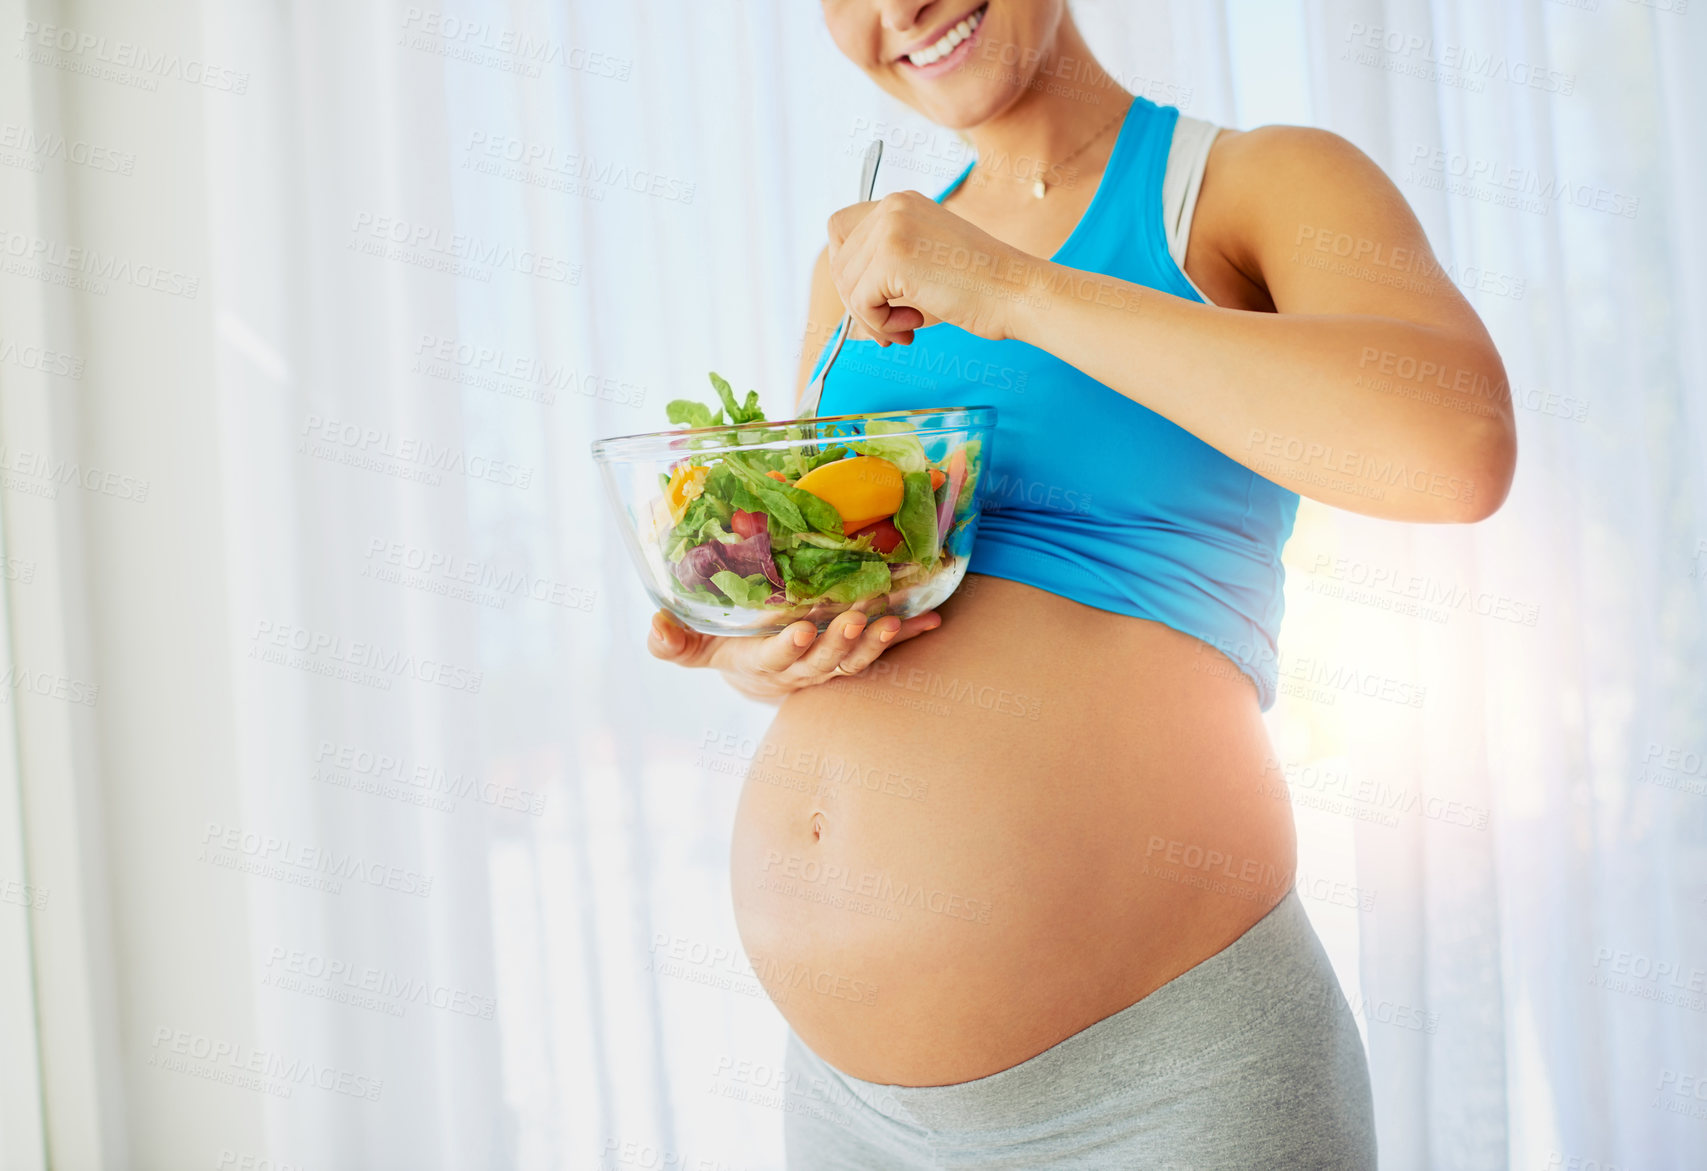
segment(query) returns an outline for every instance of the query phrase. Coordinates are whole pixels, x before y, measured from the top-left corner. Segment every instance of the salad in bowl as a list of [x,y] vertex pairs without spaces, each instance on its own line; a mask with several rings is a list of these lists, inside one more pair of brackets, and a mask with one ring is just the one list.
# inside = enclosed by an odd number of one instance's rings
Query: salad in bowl
[[710,379],[720,402],[714,406],[680,398],[667,404],[668,419],[686,429],[599,440],[592,449],[637,566],[653,599],[695,631],[721,635],[773,634],[806,617],[823,629],[838,613],[851,608],[910,617],[936,607],[954,591],[964,574],[978,520],[980,491],[995,426],[994,407],[938,408],[767,422],[753,390],[739,401],[727,382],[714,373]]

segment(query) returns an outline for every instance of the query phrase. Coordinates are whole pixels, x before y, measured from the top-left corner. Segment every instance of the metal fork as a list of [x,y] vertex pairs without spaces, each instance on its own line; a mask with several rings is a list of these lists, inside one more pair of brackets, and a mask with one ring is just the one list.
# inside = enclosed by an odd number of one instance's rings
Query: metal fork
[[[798,418],[810,418],[816,416],[826,378],[842,347],[851,324],[852,315],[849,311],[844,316],[838,328],[835,345],[817,376],[805,391],[797,413]],[[873,139],[866,151],[863,162],[858,202],[871,201],[882,152],[882,139]]]

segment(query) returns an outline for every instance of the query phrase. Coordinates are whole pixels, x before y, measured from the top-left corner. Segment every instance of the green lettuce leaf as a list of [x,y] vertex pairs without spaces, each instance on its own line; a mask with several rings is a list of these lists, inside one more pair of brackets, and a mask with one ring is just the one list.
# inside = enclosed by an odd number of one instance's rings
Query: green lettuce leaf
[[709,491],[702,491],[699,496],[690,501],[681,521],[675,527],[675,533],[679,535],[699,532],[709,520],[720,520],[726,525],[732,517],[732,510],[727,501]]
[[841,603],[852,603],[887,593],[891,585],[891,577],[888,565],[881,560],[864,562],[851,573],[840,578],[825,590],[823,596],[826,600]]
[[934,566],[938,557],[938,539],[934,492],[931,487],[929,473],[922,472],[906,472],[903,477],[904,491],[903,503],[894,520],[896,527],[901,533],[911,553],[911,560],[918,562],[927,570]]
[[729,531],[717,517],[713,516],[707,519],[696,532],[696,544],[715,539],[725,544],[739,542],[741,538]]
[[732,425],[764,421],[764,413],[759,404],[757,392],[753,390],[748,391],[744,402],[737,403],[731,385],[724,379],[713,371],[710,375],[710,380],[723,404],[723,408]]
[[863,552],[872,550],[872,538],[870,534],[863,534],[856,538],[817,532],[802,532],[789,535],[787,539],[791,547],[797,548],[803,545],[810,545],[825,549]]
[[794,550],[790,556],[794,574],[801,579],[810,579],[815,572],[825,566],[844,561],[857,561],[863,559],[856,555],[852,555],[840,549],[828,549],[816,546],[806,546]]
[[908,424],[897,420],[876,419],[869,421],[864,439],[852,441],[848,444],[862,454],[880,457],[897,464],[903,473],[927,472],[929,464],[922,445]]
[[[810,470],[807,459],[800,447],[791,447],[785,451],[774,454],[778,456],[778,469],[791,479],[798,479]],[[804,442],[803,429],[799,427],[789,427],[783,432],[787,439]]]
[[672,574],[671,583],[675,593],[684,597],[717,605],[727,605],[727,600],[711,590],[701,585],[696,585],[691,588],[685,585]]
[[[784,579],[786,594],[790,602],[801,602],[832,595],[826,593],[848,578],[861,574],[865,575],[861,582],[876,581],[876,572],[865,567],[876,564],[887,573],[887,565],[873,552],[826,548],[808,544],[792,551],[773,551],[773,557]],[[864,584],[842,588],[835,596],[837,600],[858,600],[841,597],[851,590],[859,597],[867,596]]]
[[683,524],[675,528],[665,543],[665,555],[671,563],[679,561],[688,550],[711,540],[717,540],[727,544],[737,542],[741,539],[727,530],[719,519],[714,516],[706,519],[698,528],[690,528],[685,517]]
[[667,417],[671,423],[685,423],[692,428],[698,428],[716,425],[721,421],[721,410],[714,412],[704,404],[684,399],[676,399],[669,402],[666,407]]
[[[728,505],[731,517],[734,509],[752,512],[767,512],[766,503],[747,489],[742,480],[720,462],[707,481],[704,495],[713,496]],[[779,524],[772,524],[773,537],[789,530]]]
[[773,591],[773,585],[763,573],[754,574],[743,577],[730,570],[721,570],[711,574],[711,580],[736,606],[755,607],[764,605]]
[[[666,406],[667,417],[671,423],[684,424],[691,428],[714,427],[722,422],[726,413],[730,427],[764,421],[764,414],[756,391],[749,390],[744,400],[738,402],[729,383],[713,371],[709,377],[723,407],[717,409],[692,400],[682,399],[671,400]],[[724,440],[714,436],[689,441],[695,447],[714,446]],[[736,431],[738,442],[750,442],[757,433]]]
[[964,446],[966,457],[966,473],[953,512],[958,515],[970,506],[976,487],[981,465],[981,439],[971,439]]
[[850,558],[821,565],[811,573],[807,583],[815,595],[822,595],[833,586],[844,579],[862,571],[865,561]]

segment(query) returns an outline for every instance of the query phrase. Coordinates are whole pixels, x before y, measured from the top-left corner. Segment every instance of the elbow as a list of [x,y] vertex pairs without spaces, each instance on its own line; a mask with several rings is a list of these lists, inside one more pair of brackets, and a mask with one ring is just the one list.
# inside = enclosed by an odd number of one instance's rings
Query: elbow
[[1454,503],[1448,520],[1454,523],[1471,524],[1486,520],[1502,507],[1509,494],[1515,474],[1517,447],[1515,424],[1508,408],[1493,416],[1483,419],[1475,430],[1466,453],[1466,472],[1463,478],[1464,489]]
[[1490,341],[1467,356],[1466,366],[1480,373],[1479,385],[1497,389],[1493,402],[1483,401],[1478,412],[1470,416],[1472,424],[1461,432],[1458,453],[1465,489],[1446,518],[1450,523],[1475,524],[1492,517],[1505,503],[1514,480],[1517,457],[1516,425],[1504,363]]

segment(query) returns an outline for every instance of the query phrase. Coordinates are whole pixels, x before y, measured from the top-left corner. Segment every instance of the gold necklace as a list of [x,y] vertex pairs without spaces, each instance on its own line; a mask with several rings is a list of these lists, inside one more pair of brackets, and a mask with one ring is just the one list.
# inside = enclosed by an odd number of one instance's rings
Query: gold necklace
[[[1075,159],[1097,141],[1113,126],[1124,118],[1130,109],[1131,103],[1097,130],[1095,134],[1068,156],[1044,170],[1061,167]],[[1047,186],[1040,172],[1035,180],[1032,191],[1035,198],[1042,199],[1046,196]]]

